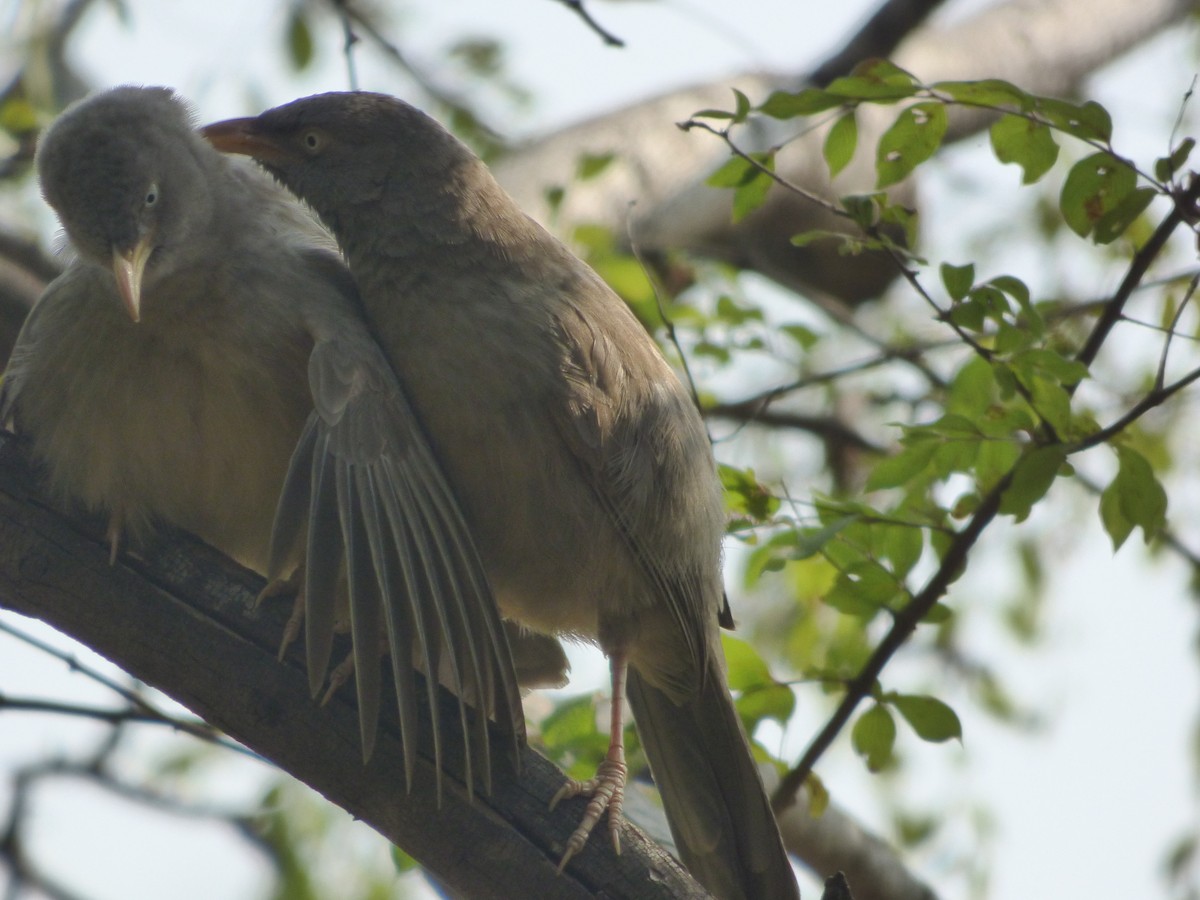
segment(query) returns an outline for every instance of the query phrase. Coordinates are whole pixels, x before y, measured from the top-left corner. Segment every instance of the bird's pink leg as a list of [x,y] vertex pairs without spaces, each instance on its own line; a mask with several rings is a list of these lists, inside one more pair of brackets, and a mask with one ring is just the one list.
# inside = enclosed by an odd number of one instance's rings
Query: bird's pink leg
[[585,781],[569,780],[559,790],[551,802],[552,810],[561,799],[583,795],[591,797],[582,821],[569,838],[557,870],[561,873],[569,860],[582,849],[590,833],[607,809],[610,833],[615,853],[620,854],[619,830],[627,771],[623,739],[625,694],[627,659],[623,651],[610,656],[612,694],[610,728],[610,744],[605,760],[600,764],[594,777]]

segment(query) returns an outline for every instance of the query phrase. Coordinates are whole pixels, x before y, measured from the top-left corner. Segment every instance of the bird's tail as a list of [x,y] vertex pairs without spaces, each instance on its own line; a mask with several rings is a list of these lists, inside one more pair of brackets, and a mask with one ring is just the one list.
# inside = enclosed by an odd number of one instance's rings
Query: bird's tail
[[697,880],[721,900],[798,900],[799,894],[762,781],[724,679],[711,672],[700,692],[681,706],[630,668],[626,692],[651,766],[682,861]]

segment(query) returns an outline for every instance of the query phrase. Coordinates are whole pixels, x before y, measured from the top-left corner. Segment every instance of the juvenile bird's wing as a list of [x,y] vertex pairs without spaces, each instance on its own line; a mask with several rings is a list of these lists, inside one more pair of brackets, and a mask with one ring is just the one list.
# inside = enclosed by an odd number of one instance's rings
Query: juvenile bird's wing
[[[431,710],[436,710],[435,694],[439,677],[459,696],[469,790],[477,773],[490,789],[489,714],[512,736],[513,758],[524,737],[524,721],[511,654],[498,609],[457,500],[395,375],[360,314],[355,297],[337,308],[320,303],[305,311],[315,342],[308,369],[314,407],[293,457],[278,508],[272,540],[272,574],[300,549],[305,559],[306,644],[313,693],[322,685],[329,662],[339,580],[347,581],[364,754],[371,754],[380,699],[379,653],[385,637],[390,648],[403,737],[406,770],[410,785],[417,744],[417,701],[413,665],[424,666]],[[345,277],[347,296],[354,288],[338,262],[328,255],[313,252],[308,261],[326,277]],[[433,742],[441,772],[441,735],[436,713],[433,717]]]

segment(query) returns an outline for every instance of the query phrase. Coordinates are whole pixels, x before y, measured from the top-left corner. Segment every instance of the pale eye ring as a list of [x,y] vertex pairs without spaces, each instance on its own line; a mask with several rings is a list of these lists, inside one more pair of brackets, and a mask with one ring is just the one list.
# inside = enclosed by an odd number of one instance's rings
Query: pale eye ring
[[323,142],[321,135],[316,131],[307,131],[302,136],[302,142],[306,150],[311,153],[319,152],[322,148]]
[[147,208],[152,207],[156,204],[159,198],[159,190],[156,183],[151,183],[147,189],[144,198],[144,204]]

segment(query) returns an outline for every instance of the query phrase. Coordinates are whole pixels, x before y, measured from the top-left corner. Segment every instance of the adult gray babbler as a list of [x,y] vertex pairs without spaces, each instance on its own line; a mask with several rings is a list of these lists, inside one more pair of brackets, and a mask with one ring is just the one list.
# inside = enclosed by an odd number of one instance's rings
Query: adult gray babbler
[[[76,256],[36,304],[21,332],[4,382],[1,415],[29,438],[54,492],[108,518],[114,555],[122,533],[139,542],[163,522],[189,531],[266,575],[272,527],[286,473],[312,487],[311,539],[342,544],[342,529],[328,498],[349,493],[367,496],[372,528],[351,522],[346,572],[310,569],[303,589],[309,669],[314,694],[325,680],[341,594],[352,630],[364,753],[371,753],[381,699],[380,649],[390,644],[410,783],[416,750],[414,655],[460,694],[484,703],[516,741],[523,737],[523,720],[510,657],[493,596],[454,498],[394,374],[364,323],[355,286],[331,239],[306,209],[253,164],[222,155],[195,133],[184,104],[167,88],[120,87],[88,98],[65,111],[42,137],[36,159],[43,194],[59,216]],[[468,746],[487,780],[489,759],[485,717],[476,716]],[[388,596],[402,605],[381,606],[376,568],[391,573],[395,562],[410,583],[388,583]],[[275,548],[277,572],[294,568],[312,546]],[[310,503],[307,496],[294,515],[307,522]]]
[[[718,623],[731,624],[720,575],[725,513],[708,437],[690,396],[628,308],[592,270],[519,210],[477,157],[432,119],[394,97],[345,92],[302,99],[252,118],[212,124],[201,131],[221,150],[249,154],[311,205],[338,239],[358,284],[368,316],[427,432],[460,502],[504,615],[547,634],[585,636],[597,641],[610,660],[613,691],[610,749],[594,780],[568,784],[561,795],[591,794],[584,821],[566,843],[565,864],[606,810],[615,844],[626,771],[621,731],[626,691],[684,863],[719,898],[796,898],[796,887],[751,750],[725,682]],[[308,557],[309,568],[337,569],[336,555]]]

